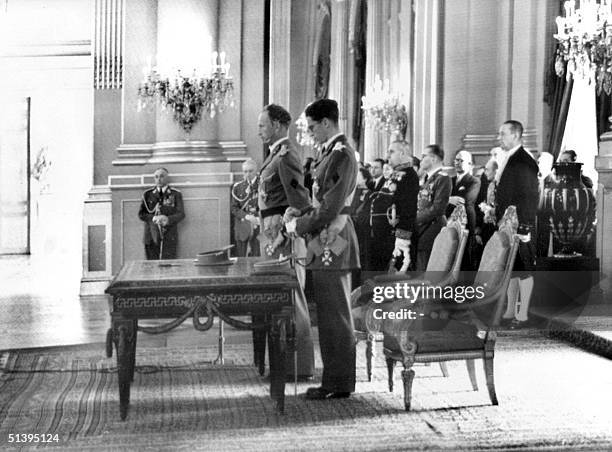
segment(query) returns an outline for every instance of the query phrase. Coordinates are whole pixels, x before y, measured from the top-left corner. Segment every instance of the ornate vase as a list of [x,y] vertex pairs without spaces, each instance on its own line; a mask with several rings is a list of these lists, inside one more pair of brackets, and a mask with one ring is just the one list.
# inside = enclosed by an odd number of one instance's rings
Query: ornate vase
[[544,189],[543,200],[543,209],[544,219],[549,225],[554,236],[563,247],[554,257],[572,257],[581,255],[575,249],[585,244],[588,235],[592,230],[595,217],[595,198],[593,192],[582,183],[581,176],[581,169],[582,163],[575,163],[559,162],[553,165],[556,175],[556,180]]

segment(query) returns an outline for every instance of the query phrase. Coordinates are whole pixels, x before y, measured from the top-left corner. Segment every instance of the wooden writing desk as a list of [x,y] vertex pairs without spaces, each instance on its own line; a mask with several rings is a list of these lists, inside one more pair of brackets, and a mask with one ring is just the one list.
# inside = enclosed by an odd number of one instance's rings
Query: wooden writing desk
[[[294,273],[258,274],[253,272],[253,263],[263,258],[239,258],[233,265],[207,266],[196,266],[193,260],[134,261],[126,262],[106,290],[112,297],[111,327],[107,336],[107,356],[112,356],[113,344],[116,349],[120,403],[120,415],[122,420],[126,419],[130,396],[130,386],[134,376],[137,330],[154,333],[167,332],[191,317],[197,330],[204,331],[212,327],[214,316],[219,316],[224,321],[237,328],[268,332],[270,340],[269,358],[270,368],[270,394],[280,412],[284,412],[284,402],[287,344],[292,349],[294,345],[293,310],[293,290],[299,286]],[[138,319],[156,319],[173,318],[170,322],[160,327],[146,328],[138,326]],[[258,324],[250,324],[236,320],[232,316],[256,315],[265,320]]]

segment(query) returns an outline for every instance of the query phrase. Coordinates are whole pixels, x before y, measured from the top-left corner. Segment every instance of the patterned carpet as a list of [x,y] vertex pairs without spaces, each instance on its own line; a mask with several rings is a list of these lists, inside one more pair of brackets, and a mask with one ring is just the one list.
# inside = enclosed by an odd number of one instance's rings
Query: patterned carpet
[[[418,366],[413,393],[413,411],[406,413],[403,408],[401,379],[396,371],[396,393],[386,391],[386,369],[379,353],[373,383],[366,382],[363,358],[363,344],[358,345],[357,394],[349,399],[324,402],[309,401],[293,395],[293,384],[287,387],[286,415],[277,415],[268,396],[268,384],[251,365],[251,346],[245,345],[227,347],[226,356],[234,361],[233,366],[215,367],[204,362],[216,357],[215,348],[159,349],[139,349],[128,420],[119,421],[117,384],[114,359],[104,359],[102,345],[58,348],[4,353],[0,357],[0,448],[9,448],[8,433],[58,433],[58,446],[61,450],[400,450],[611,450],[612,443],[612,362],[540,335],[504,336],[498,342],[496,360],[496,384],[500,406],[490,406],[481,365],[476,366],[481,390],[472,392],[464,362],[449,363],[450,378],[442,377],[438,366]],[[303,393],[309,384],[299,384],[298,394]]]

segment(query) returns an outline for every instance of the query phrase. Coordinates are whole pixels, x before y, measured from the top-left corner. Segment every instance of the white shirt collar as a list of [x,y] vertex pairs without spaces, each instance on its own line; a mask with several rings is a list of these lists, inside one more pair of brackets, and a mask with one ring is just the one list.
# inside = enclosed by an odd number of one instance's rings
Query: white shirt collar
[[275,142],[271,145],[269,147],[270,151],[271,151],[277,147],[280,143],[287,139],[287,137],[283,137]]
[[456,181],[457,183],[463,179],[467,174],[467,172],[462,172],[464,173],[456,173]]
[[166,193],[169,189],[169,185],[164,185],[164,186],[160,188],[161,187],[156,187],[156,191]]
[[495,180],[498,184],[500,180],[506,165],[509,159],[512,155],[518,151],[522,144],[520,144],[507,151],[502,149],[500,153],[499,151],[497,157],[498,165],[498,169],[496,173]]
[[326,141],[323,147],[323,149],[327,149],[335,139],[342,135],[341,131],[340,133],[338,133],[333,136]]

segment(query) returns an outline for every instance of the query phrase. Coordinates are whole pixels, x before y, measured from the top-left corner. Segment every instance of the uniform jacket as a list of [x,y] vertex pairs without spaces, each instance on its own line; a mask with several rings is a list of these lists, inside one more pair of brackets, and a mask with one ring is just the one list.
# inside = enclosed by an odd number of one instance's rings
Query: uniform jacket
[[177,226],[179,222],[185,218],[183,201],[181,192],[169,186],[165,192],[160,193],[156,186],[144,191],[139,211],[139,219],[145,222],[144,229],[143,240],[145,245],[153,243],[160,243],[161,237],[159,226],[152,222],[156,207],[159,203],[161,214],[168,216],[169,224],[163,228],[163,238],[166,243],[178,240],[178,233]]
[[[308,255],[308,268],[319,270],[349,270],[360,268],[358,244],[352,220],[349,214],[352,197],[355,189],[358,168],[354,153],[345,136],[341,134],[325,149],[321,153],[314,166],[313,207],[296,221],[296,232],[300,235],[309,234]],[[346,221],[335,242],[330,244],[328,250],[323,246],[320,234],[326,234],[328,225],[338,218],[340,214],[344,214]]]
[[[451,196],[461,196],[465,201],[465,207],[467,219],[467,227],[470,234],[474,233],[476,225],[476,203],[480,190],[481,183],[480,179],[468,173],[463,176],[461,180],[457,183],[457,178],[452,178],[452,187]],[[446,216],[449,217],[452,213],[455,206],[449,204],[446,211]]]
[[499,179],[495,194],[495,211],[496,221],[499,222],[508,206],[515,205],[517,209],[517,213],[519,224],[519,233],[527,233],[530,227],[535,225],[536,216],[539,198],[538,167],[536,162],[521,146],[508,160]]
[[400,164],[394,170],[389,187],[392,194],[392,201],[395,208],[396,217],[398,222],[395,226],[395,236],[404,239],[410,239],[415,228],[415,224],[417,212],[417,204],[419,189],[419,180],[415,170],[410,164]]
[[234,184],[231,193],[231,212],[234,217],[234,238],[238,241],[244,241],[249,239],[253,234],[257,232],[250,222],[244,219],[247,214],[258,216],[258,193],[259,179],[257,176],[252,183],[245,179]]
[[451,178],[445,173],[439,170],[424,182],[420,189],[418,196],[418,204],[416,220],[416,227],[418,238],[418,249],[424,249],[431,248],[436,237],[439,232],[446,224],[445,212],[448,205],[449,198],[451,191]]
[[258,203],[260,211],[262,217],[278,214],[283,215],[287,207],[291,206],[302,210],[310,205],[309,194],[303,183],[303,171],[297,151],[287,138],[271,149],[261,168],[259,178],[259,194]]

